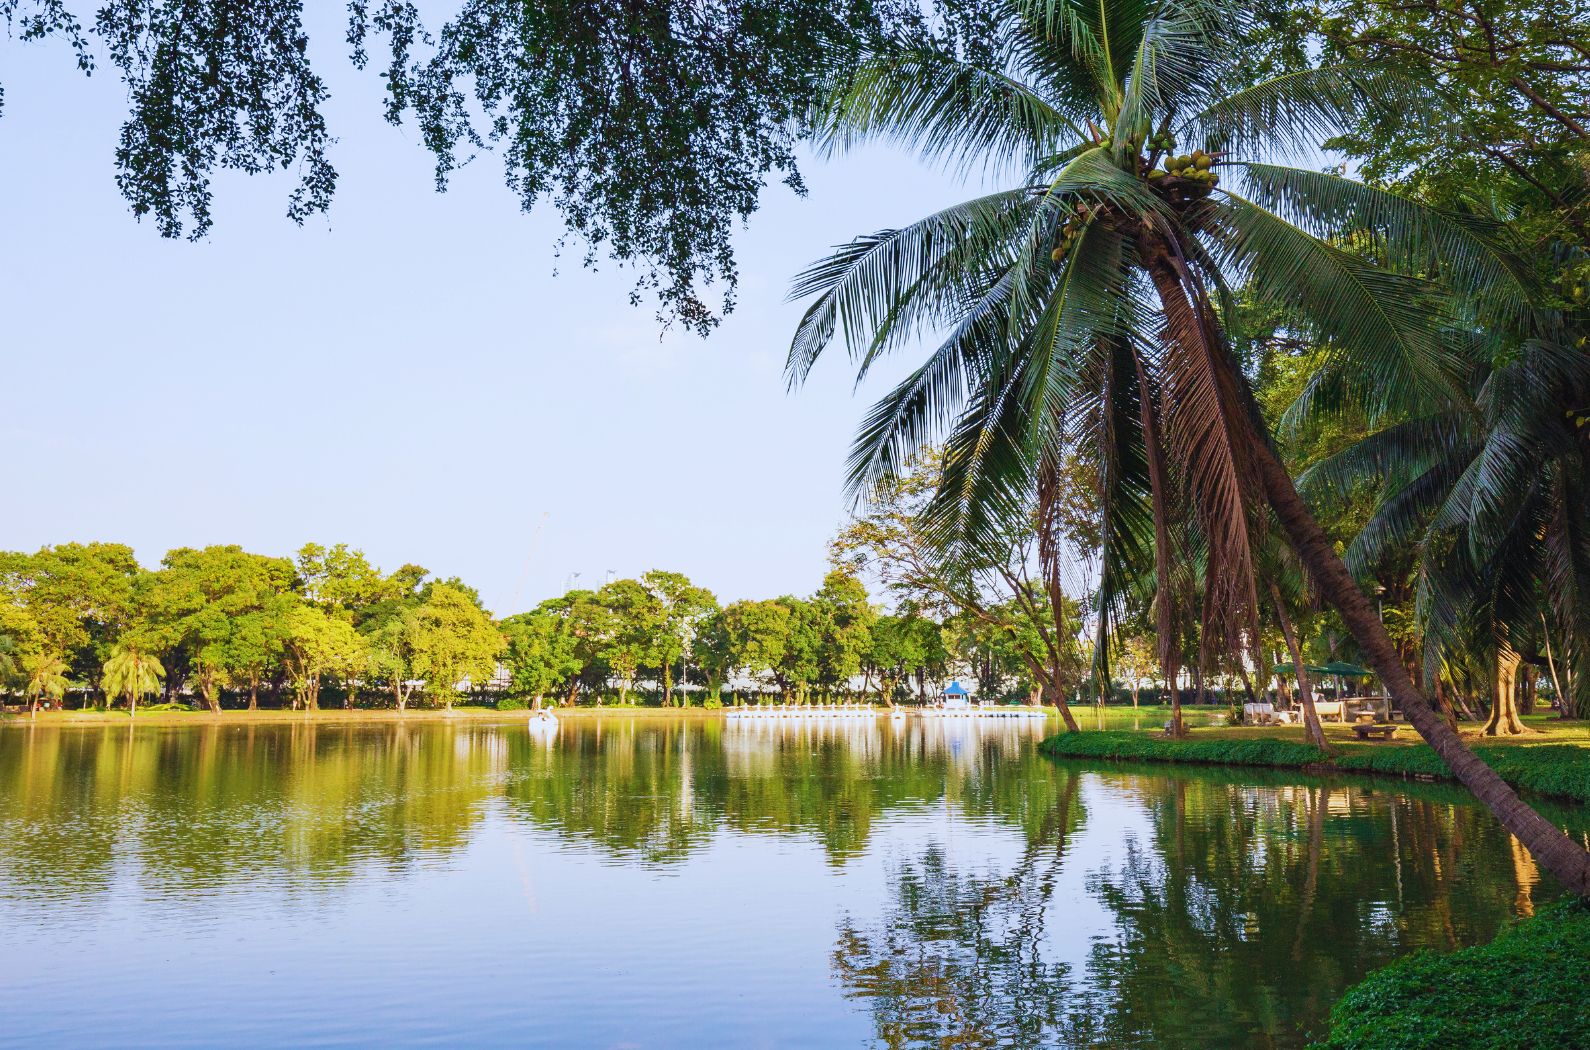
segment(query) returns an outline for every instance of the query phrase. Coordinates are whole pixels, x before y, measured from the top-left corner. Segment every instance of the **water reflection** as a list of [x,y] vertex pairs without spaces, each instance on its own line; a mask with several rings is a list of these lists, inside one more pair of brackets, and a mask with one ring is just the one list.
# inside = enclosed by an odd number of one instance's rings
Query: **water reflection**
[[[27,936],[0,947],[0,965],[33,981],[27,1002],[58,1002],[13,1018],[39,1044],[116,1045],[124,1011],[161,1011],[197,1045],[261,1045],[313,1038],[334,1022],[391,1045],[408,1044],[415,1019],[448,1015],[454,1037],[476,1025],[483,1046],[536,1038],[580,1043],[593,1015],[622,1019],[611,1041],[695,1047],[706,1030],[722,1045],[830,1045],[867,1035],[879,1046],[1303,1047],[1318,1031],[1331,1003],[1365,972],[1415,948],[1473,944],[1559,893],[1516,844],[1463,790],[1439,785],[1311,778],[1248,770],[1176,771],[1054,762],[1033,751],[1043,726],[916,719],[777,724],[613,716],[565,719],[557,734],[529,733],[522,722],[0,728],[0,923]],[[224,1012],[159,995],[162,978],[144,971],[188,930],[229,931],[195,966],[225,966],[232,944],[258,940],[265,973],[287,957],[316,992],[292,1000],[301,1027],[289,1032],[260,976],[240,979]],[[128,959],[116,983],[126,1001],[71,1013],[81,996],[59,966],[65,951]],[[336,925],[339,957],[281,917],[299,906]],[[438,996],[402,1017],[384,1012],[391,987],[424,985]],[[348,1006],[344,976],[355,971],[380,988],[363,1011]],[[1545,805],[1547,817],[1584,835],[1590,816]],[[110,1034],[98,1043],[70,1025],[98,1020]],[[508,968],[522,976],[516,987],[478,978]],[[532,1002],[518,988],[558,989]],[[625,959],[621,1000],[611,981]]]
[[[851,994],[871,1004],[879,1046],[1152,1047],[1303,1047],[1323,1033],[1323,1020],[1343,990],[1371,970],[1417,948],[1449,949],[1489,940],[1504,922],[1559,894],[1512,837],[1460,790],[1431,785],[1397,792],[1364,783],[1347,784],[1211,771],[1182,776],[1140,776],[1070,767],[1094,813],[1111,813],[1126,826],[1117,856],[1090,868],[1078,863],[1110,829],[1086,827],[1068,786],[1053,820],[1054,843],[1035,838],[1020,863],[1007,872],[984,874],[952,865],[937,845],[893,872],[891,907],[879,923],[841,925],[832,962]],[[1077,949],[1076,904],[1065,899],[1078,882],[1107,915],[1106,933],[1093,936],[1078,965],[1064,958]],[[1547,805],[1551,818],[1584,833],[1584,815]],[[1132,809],[1145,825],[1132,829]]]

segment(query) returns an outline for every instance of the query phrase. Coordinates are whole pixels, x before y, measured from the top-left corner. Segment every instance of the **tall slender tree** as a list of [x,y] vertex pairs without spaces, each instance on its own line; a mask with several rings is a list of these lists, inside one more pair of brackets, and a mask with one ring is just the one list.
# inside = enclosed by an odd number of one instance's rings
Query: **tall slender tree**
[[[907,227],[859,238],[799,277],[793,295],[817,297],[797,329],[788,359],[791,383],[800,383],[824,348],[843,338],[864,376],[879,358],[930,331],[944,335],[936,348],[864,421],[848,474],[858,496],[947,430],[944,479],[928,511],[939,543],[976,549],[1042,494],[1071,443],[1081,441],[1096,458],[1101,497],[1100,576],[1095,613],[1101,644],[1122,614],[1132,579],[1153,578],[1163,666],[1174,664],[1172,562],[1196,558],[1202,566],[1200,671],[1214,649],[1257,648],[1256,546],[1270,522],[1267,507],[1414,727],[1541,863],[1577,892],[1590,895],[1590,854],[1539,815],[1464,745],[1415,687],[1384,627],[1294,485],[1230,348],[1234,277],[1306,321],[1338,357],[1336,394],[1355,397],[1377,418],[1412,394],[1440,391],[1461,399],[1450,378],[1452,351],[1439,337],[1430,273],[1472,297],[1482,318],[1530,310],[1534,281],[1507,248],[1502,225],[1442,212],[1352,180],[1266,162],[1272,154],[1312,145],[1369,112],[1441,131],[1452,123],[1420,86],[1385,70],[1339,66],[1308,69],[1227,93],[1241,21],[1230,0],[1032,0],[1006,8],[996,47],[981,55],[904,42],[875,51],[827,95],[819,123],[830,148],[883,137],[963,165],[1013,165],[1027,175],[1013,187],[952,207]],[[1359,255],[1332,241],[1355,236],[1373,251]],[[1095,645],[1097,674],[1106,679],[1108,644]]]

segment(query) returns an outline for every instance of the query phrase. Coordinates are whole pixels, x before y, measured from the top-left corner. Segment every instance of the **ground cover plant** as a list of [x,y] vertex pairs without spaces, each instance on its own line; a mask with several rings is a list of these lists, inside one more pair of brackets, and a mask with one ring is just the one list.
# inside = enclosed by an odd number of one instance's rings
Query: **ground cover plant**
[[[1141,731],[1107,730],[1084,733],[1064,733],[1047,738],[1038,746],[1043,753],[1056,757],[1310,769],[1456,780],[1456,776],[1435,750],[1424,744],[1394,746],[1333,741],[1333,754],[1305,741],[1243,730],[1201,731],[1197,739],[1177,740]],[[1513,786],[1544,795],[1590,803],[1590,747],[1573,744],[1505,744],[1476,745],[1473,752]]]
[[1590,1046],[1590,1009],[1586,1009],[1586,988],[1590,986],[1590,904],[1577,900],[1560,903],[1504,932],[1490,943],[1446,954],[1420,953],[1380,970],[1348,992],[1332,1010],[1331,1034],[1316,1050],[1581,1050]]

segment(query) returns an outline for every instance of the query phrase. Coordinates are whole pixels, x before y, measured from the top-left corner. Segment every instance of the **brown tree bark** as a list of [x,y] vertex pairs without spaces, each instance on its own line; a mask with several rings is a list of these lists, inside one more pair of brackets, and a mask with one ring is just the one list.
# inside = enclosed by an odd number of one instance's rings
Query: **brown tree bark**
[[1255,455],[1268,498],[1307,568],[1326,598],[1335,606],[1374,669],[1413,726],[1455,774],[1528,849],[1533,857],[1566,887],[1581,896],[1590,896],[1590,854],[1526,804],[1500,776],[1470,751],[1416,689],[1382,623],[1295,488],[1289,473],[1263,441],[1254,436]]
[[1162,676],[1171,695],[1173,737],[1182,738],[1185,733],[1176,681],[1179,676],[1179,641],[1175,627],[1175,612],[1170,570],[1171,546],[1168,516],[1169,498],[1166,457],[1154,401],[1151,397],[1146,370],[1140,356],[1134,352],[1133,359],[1138,382],[1140,410],[1143,426],[1152,501],[1154,506],[1156,594],[1154,602],[1158,654]]
[[1327,753],[1334,753],[1325,736],[1313,699],[1308,673],[1302,658],[1299,644],[1277,586],[1272,581],[1269,586],[1293,664],[1303,709],[1306,731],[1311,741]]
[[1528,731],[1519,718],[1517,708],[1517,671],[1522,660],[1516,652],[1502,647],[1497,654],[1493,687],[1494,694],[1489,717],[1482,733],[1487,736],[1508,735],[1522,735]]

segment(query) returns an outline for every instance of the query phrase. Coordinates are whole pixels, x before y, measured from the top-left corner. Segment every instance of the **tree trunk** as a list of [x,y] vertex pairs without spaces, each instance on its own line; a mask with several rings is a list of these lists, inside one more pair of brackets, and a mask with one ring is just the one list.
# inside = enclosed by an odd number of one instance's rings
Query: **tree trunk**
[[1247,697],[1249,703],[1260,703],[1260,700],[1256,694],[1245,668],[1242,665],[1239,659],[1238,668],[1239,675],[1242,683],[1244,692]]
[[257,699],[259,676],[257,672],[250,673],[250,694],[248,708],[249,711],[258,711],[258,706]]
[[1298,682],[1298,690],[1302,703],[1307,734],[1313,743],[1329,754],[1334,752],[1326,739],[1313,699],[1307,670],[1302,658],[1300,647],[1289,617],[1286,612],[1277,586],[1271,581],[1270,588],[1285,640],[1292,658],[1294,669]]
[[1431,745],[1449,768],[1564,886],[1581,896],[1590,896],[1590,853],[1528,806],[1502,778],[1471,752],[1417,691],[1381,621],[1296,490],[1289,473],[1258,435],[1253,435],[1252,446],[1269,500],[1304,564],[1334,607],[1416,731]]
[[1493,700],[1489,717],[1483,731],[1486,736],[1509,735],[1520,735],[1528,732],[1519,719],[1516,698],[1516,679],[1521,660],[1517,653],[1507,649],[1499,649],[1496,658]]
[[1140,410],[1143,425],[1156,537],[1155,548],[1156,593],[1154,601],[1159,661],[1162,675],[1172,693],[1172,736],[1181,739],[1185,734],[1176,687],[1179,668],[1177,632],[1173,630],[1175,615],[1170,568],[1169,501],[1164,450],[1145,368],[1140,356],[1134,352],[1133,359],[1138,381]]
[[1435,682],[1437,702],[1442,716],[1452,731],[1457,733],[1458,727],[1458,722],[1451,698],[1447,690],[1444,680],[1438,675]]
[[[1284,710],[1291,710],[1295,704],[1290,689],[1286,684],[1284,676],[1276,675],[1276,681],[1278,697],[1282,702]],[[1281,663],[1280,654],[1276,652],[1272,661],[1276,664]]]

